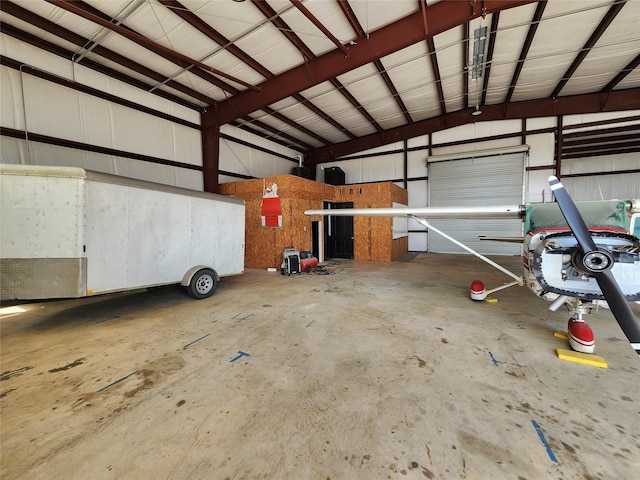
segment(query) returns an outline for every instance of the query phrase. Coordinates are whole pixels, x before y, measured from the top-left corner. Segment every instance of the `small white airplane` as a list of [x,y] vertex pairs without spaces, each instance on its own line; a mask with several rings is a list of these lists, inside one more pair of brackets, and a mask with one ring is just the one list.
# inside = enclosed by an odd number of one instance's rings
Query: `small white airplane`
[[[305,215],[362,216],[407,216],[513,278],[512,282],[486,292],[481,281],[471,283],[471,299],[482,301],[491,293],[515,285],[527,285],[534,294],[551,302],[550,309],[554,312],[565,304],[569,307],[568,338],[571,348],[582,353],[594,353],[595,344],[593,332],[583,317],[599,305],[609,307],[635,352],[640,356],[640,324],[628,302],[640,302],[640,239],[632,233],[640,227],[640,199],[623,201],[581,202],[577,207],[557,177],[551,176],[548,181],[558,203],[470,207],[412,207],[306,210]],[[512,272],[431,225],[426,218],[522,218],[525,224],[525,238],[482,238],[487,240],[523,242],[523,276]]]

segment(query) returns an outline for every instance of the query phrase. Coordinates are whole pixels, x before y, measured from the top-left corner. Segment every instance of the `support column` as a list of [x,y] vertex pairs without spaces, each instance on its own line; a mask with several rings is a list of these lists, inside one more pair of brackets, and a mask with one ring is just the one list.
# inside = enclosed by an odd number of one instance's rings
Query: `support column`
[[405,190],[408,189],[408,140],[405,139],[403,142],[403,182]]
[[556,169],[556,177],[560,180],[562,175],[561,168],[562,163],[561,159],[563,143],[563,116],[557,116],[557,124],[556,147],[555,159]]
[[202,158],[204,191],[214,193],[218,193],[219,189],[219,182],[218,178],[219,170],[219,148],[220,128],[217,121],[217,109],[214,107],[207,111],[204,111],[201,115]]

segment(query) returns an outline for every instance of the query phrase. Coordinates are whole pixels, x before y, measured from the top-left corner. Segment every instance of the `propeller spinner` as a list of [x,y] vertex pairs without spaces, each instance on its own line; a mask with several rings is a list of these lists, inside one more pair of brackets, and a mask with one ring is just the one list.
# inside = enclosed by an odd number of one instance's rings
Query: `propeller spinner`
[[631,344],[632,348],[640,355],[640,324],[637,319],[611,271],[615,261],[611,252],[604,248],[597,247],[583,219],[573,201],[558,178],[550,175],[549,180],[550,187],[555,196],[562,213],[577,241],[580,249],[579,261],[582,267],[595,278],[615,318]]

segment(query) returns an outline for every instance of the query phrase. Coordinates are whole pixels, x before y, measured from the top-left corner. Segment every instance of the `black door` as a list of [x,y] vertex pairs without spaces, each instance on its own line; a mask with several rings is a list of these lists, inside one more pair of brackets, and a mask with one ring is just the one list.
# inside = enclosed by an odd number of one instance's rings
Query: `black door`
[[320,248],[319,241],[319,221],[312,221],[312,253],[315,257],[319,259]]
[[[326,258],[339,258],[354,259],[354,238],[353,217],[349,216],[345,217],[341,216],[330,216],[329,229],[325,229],[325,245],[328,246],[326,254]],[[353,202],[343,202],[341,203],[328,203],[325,208],[337,209],[346,208],[353,208]]]

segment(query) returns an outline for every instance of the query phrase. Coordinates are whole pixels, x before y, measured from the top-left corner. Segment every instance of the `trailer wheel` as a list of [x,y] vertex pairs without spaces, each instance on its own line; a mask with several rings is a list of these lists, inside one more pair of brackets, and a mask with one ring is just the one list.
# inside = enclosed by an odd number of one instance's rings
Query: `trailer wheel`
[[202,299],[210,297],[214,292],[217,287],[218,281],[216,273],[212,269],[204,268],[195,273],[190,282],[187,289],[190,296],[196,299]]

